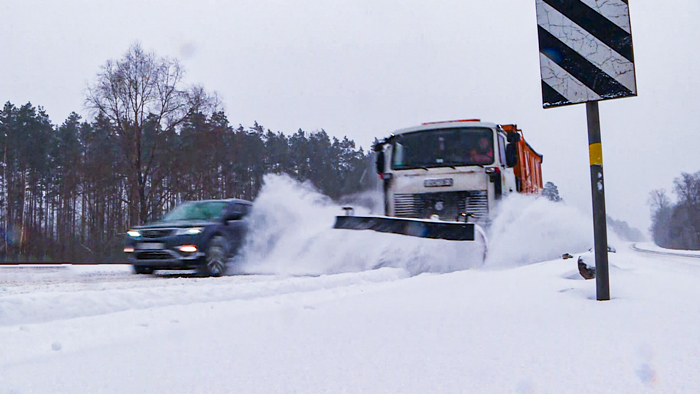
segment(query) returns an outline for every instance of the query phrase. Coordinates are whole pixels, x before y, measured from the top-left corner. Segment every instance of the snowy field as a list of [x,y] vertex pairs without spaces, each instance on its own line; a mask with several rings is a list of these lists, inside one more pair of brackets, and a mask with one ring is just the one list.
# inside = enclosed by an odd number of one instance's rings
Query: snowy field
[[[563,393],[697,393],[700,389],[700,285],[700,258],[644,253],[618,241],[610,257],[611,302],[595,302],[595,281],[584,281],[577,272],[576,259],[557,259],[563,252],[583,252],[591,245],[584,219],[561,205],[535,200],[509,200],[492,228],[489,259],[482,265],[471,262],[459,268],[442,260],[455,258],[443,244],[406,244],[397,249],[395,237],[353,232],[339,236],[322,228],[337,210],[307,189],[269,178],[251,221],[256,224],[256,240],[249,245],[233,276],[203,278],[184,273],[159,273],[153,276],[132,275],[127,265],[31,267],[0,267],[0,393]],[[280,212],[278,191],[292,209]],[[315,211],[311,218],[293,216],[304,208]],[[277,212],[288,219],[281,226],[270,213]],[[638,243],[638,249],[654,249]]]

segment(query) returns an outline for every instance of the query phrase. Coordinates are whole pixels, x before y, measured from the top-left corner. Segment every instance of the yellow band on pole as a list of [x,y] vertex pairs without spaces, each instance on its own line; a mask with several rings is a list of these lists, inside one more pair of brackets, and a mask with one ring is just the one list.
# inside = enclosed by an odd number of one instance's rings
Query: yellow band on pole
[[591,166],[596,165],[602,166],[603,164],[602,147],[602,143],[594,143],[589,145],[589,152],[590,164]]

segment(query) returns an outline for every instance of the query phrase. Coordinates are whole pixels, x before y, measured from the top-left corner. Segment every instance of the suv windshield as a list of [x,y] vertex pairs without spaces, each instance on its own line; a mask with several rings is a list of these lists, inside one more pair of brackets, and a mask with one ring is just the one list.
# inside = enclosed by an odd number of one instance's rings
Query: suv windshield
[[220,202],[209,201],[205,202],[187,202],[177,207],[164,216],[162,221],[167,222],[171,221],[192,220],[210,220],[221,217],[225,206],[229,203],[225,202]]
[[402,169],[453,166],[478,165],[486,165],[494,163],[493,132],[490,128],[461,127],[457,128],[438,129],[402,134],[395,137],[392,142],[393,151],[392,164],[392,169]]

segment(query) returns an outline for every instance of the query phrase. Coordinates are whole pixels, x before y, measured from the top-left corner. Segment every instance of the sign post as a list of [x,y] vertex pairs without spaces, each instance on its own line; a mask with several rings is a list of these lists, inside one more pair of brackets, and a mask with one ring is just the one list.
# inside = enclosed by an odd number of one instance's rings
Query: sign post
[[548,108],[586,102],[594,229],[596,269],[597,300],[610,300],[607,248],[607,238],[602,151],[598,101],[637,95],[628,0],[536,0],[543,107]]
[[607,242],[607,231],[604,188],[603,168],[602,157],[602,148],[600,132],[600,126],[598,105],[597,101],[586,102],[589,148],[590,169],[593,211],[594,231],[594,254],[596,262],[596,288],[597,300],[610,300]]

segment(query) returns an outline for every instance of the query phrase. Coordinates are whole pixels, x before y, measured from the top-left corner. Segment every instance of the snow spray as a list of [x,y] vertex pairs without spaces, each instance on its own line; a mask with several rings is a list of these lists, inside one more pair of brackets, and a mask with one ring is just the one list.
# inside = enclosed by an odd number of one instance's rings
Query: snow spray
[[[308,182],[300,183],[285,175],[265,175],[263,187],[255,202],[249,218],[250,229],[239,260],[234,266],[233,273],[263,273],[287,275],[317,275],[347,272],[356,272],[385,267],[404,269],[409,276],[425,272],[447,272],[474,267],[483,263],[483,257],[475,258],[473,249],[477,249],[473,243],[419,238],[393,234],[378,233],[373,231],[341,230],[332,228],[337,215],[343,215],[342,207],[320,193]],[[356,215],[378,214],[368,207],[381,205],[381,194],[360,196],[364,202],[354,206]]]
[[[344,215],[342,207],[322,194],[309,182],[300,183],[286,175],[266,175],[261,191],[248,218],[250,229],[244,246],[232,269],[232,273],[292,275],[317,275],[364,271],[385,267],[401,268],[409,275],[432,272],[440,273],[484,267],[482,246],[477,242],[450,241],[364,231],[332,229],[336,215]],[[488,255],[485,267],[511,267],[559,258],[563,253],[576,253],[585,251],[593,245],[591,220],[573,207],[532,196],[512,195],[500,202],[488,231]],[[366,192],[356,196],[355,200],[343,199],[344,204],[354,206],[356,215],[380,214],[383,198],[380,192]]]
[[[593,230],[591,218],[577,209],[562,202],[553,202],[539,196],[511,194],[500,203],[494,214],[494,219],[488,231],[489,239],[489,253],[486,265],[492,267],[508,267],[534,263],[559,258],[565,253],[579,253],[584,252],[593,246]],[[618,237],[609,230],[610,244],[620,244]]]

